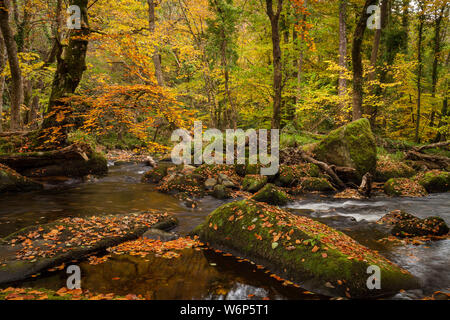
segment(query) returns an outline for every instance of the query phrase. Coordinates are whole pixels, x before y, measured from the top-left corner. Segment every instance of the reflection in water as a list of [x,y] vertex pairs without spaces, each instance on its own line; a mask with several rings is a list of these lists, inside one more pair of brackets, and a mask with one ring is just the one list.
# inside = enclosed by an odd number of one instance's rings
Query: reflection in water
[[[232,257],[225,257],[210,251],[198,251],[191,249],[184,251],[180,258],[169,260],[150,255],[146,258],[127,256],[114,256],[104,264],[90,265],[86,262],[79,263],[82,269],[82,287],[93,292],[123,294],[135,293],[150,299],[247,299],[251,296],[255,299],[319,299],[324,297],[312,295],[292,286],[287,287],[249,263],[239,263]],[[0,237],[37,223],[46,223],[63,217],[126,213],[156,209],[175,213],[181,224],[175,231],[185,235],[204,220],[205,216],[223,203],[208,197],[200,201],[199,208],[195,209],[188,208],[172,196],[155,192],[154,186],[140,183],[141,176],[148,168],[141,165],[111,166],[109,176],[91,182],[67,181],[64,185],[52,186],[41,192],[0,196]],[[310,197],[287,206],[296,213],[309,216],[344,232],[370,248],[376,250],[420,278],[424,289],[414,296],[419,298],[438,290],[448,290],[450,285],[450,275],[448,270],[450,253],[450,240],[440,241],[424,246],[391,246],[376,242],[387,235],[386,230],[373,223],[391,210],[402,209],[423,218],[432,215],[440,216],[450,223],[450,193],[415,199],[393,199],[379,198],[359,201],[337,200],[320,197]],[[64,271],[52,272],[38,278],[18,285],[53,289],[57,290],[65,285],[67,277]]]
[[[82,288],[98,293],[114,293],[120,295],[126,295],[130,293],[141,295],[147,299],[169,300],[214,299],[247,299],[251,297],[258,299],[268,298],[273,299],[318,299],[322,296],[307,294],[302,290],[294,287],[286,287],[249,263],[238,263],[233,257],[225,257],[210,251],[185,249],[179,259],[168,259],[160,258],[150,255],[145,258],[125,255],[111,257],[108,262],[97,265],[89,265],[86,261],[80,264],[82,272]],[[45,288],[57,290],[65,285],[67,276],[62,270],[61,272],[45,275],[36,280],[22,283],[23,287]]]

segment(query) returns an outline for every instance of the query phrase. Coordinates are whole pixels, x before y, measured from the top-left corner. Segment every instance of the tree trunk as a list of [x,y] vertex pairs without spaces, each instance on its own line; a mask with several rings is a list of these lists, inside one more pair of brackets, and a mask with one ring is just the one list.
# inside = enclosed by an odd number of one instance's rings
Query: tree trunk
[[[74,29],[69,31],[68,35],[69,39],[67,47],[65,47],[61,56],[57,56],[57,69],[55,73],[47,112],[42,129],[44,130],[56,127],[62,127],[64,123],[57,121],[57,115],[61,108],[65,106],[65,102],[62,99],[75,92],[82,78],[83,74],[86,69],[86,56],[88,45],[87,37],[90,32],[88,21],[87,6],[89,0],[71,0],[69,5],[77,5],[81,11],[81,30]],[[59,143],[65,143],[62,140],[66,138],[66,133],[63,127],[61,139],[57,139]]]
[[19,129],[21,125],[20,114],[20,109],[23,102],[23,81],[17,53],[17,47],[9,19],[9,11],[10,5],[9,0],[0,0],[0,28],[2,33],[8,56],[8,60],[11,72],[11,77],[12,81],[11,88],[11,118],[10,127],[11,131]]
[[267,9],[266,12],[270,20],[271,24],[272,35],[273,53],[273,66],[274,70],[273,75],[274,81],[273,85],[274,91],[272,126],[273,129],[279,129],[281,124],[281,111],[282,89],[282,71],[281,50],[280,43],[279,24],[279,20],[282,9],[283,4],[283,0],[278,0],[277,9],[274,13],[273,6],[273,0],[266,0],[266,5]]
[[415,140],[416,143],[420,143],[420,139],[419,132],[421,120],[421,100],[422,88],[421,83],[423,66],[422,61],[422,52],[423,30],[425,21],[424,12],[423,6],[419,14],[418,40],[418,55],[417,84],[417,104],[416,117]]
[[353,72],[353,121],[360,119],[362,116],[363,92],[363,69],[361,53],[362,46],[365,30],[367,27],[367,22],[370,16],[367,12],[368,7],[375,4],[378,0],[366,0],[361,14],[354,33],[353,42],[352,54]]
[[53,31],[53,36],[54,38],[52,47],[46,58],[45,67],[55,62],[57,57],[61,55],[62,46],[61,43],[62,38],[63,20],[62,4],[62,0],[57,0],[55,8],[55,20],[52,27]]
[[[302,80],[304,61],[304,51],[305,31],[305,27],[304,25],[306,21],[306,16],[304,13],[301,18],[301,23],[302,23],[301,27],[300,42],[300,48],[298,61],[297,82],[297,101],[300,101],[301,95],[302,84]],[[305,8],[307,4],[307,0],[305,0],[303,4]]]
[[0,31],[0,134],[2,131],[3,133],[3,105],[4,101],[3,99],[5,84],[5,76],[1,75],[3,72],[6,66],[6,50],[5,45]]
[[339,7],[339,65],[341,69],[339,77],[338,90],[341,103],[340,104],[340,108],[341,112],[345,107],[345,103],[343,101],[346,94],[347,88],[347,81],[345,77],[345,70],[347,70],[347,27],[346,23],[347,17],[347,0],[340,0]]
[[[377,72],[376,73],[376,69],[381,38],[382,30],[386,27],[389,4],[389,0],[382,0],[381,8],[380,12],[381,18],[381,28],[376,30],[375,32],[372,49],[370,63],[372,69],[369,75],[369,82],[375,81]],[[370,120],[373,128],[374,128],[378,111],[376,107],[372,106],[371,110],[369,110],[371,115]],[[376,86],[373,84],[371,90],[372,94],[376,94]]]
[[[156,45],[154,48],[154,53],[152,57],[153,62],[155,70],[155,75],[159,86],[164,86],[164,83],[165,85],[162,69],[161,62],[161,56],[159,52],[159,49]],[[156,8],[155,0],[147,0],[148,5],[149,25],[150,32],[154,35],[155,33],[156,16],[155,15],[155,6]]]
[[403,0],[403,6],[402,19],[403,37],[402,41],[404,54],[407,54],[408,48],[408,38],[409,18],[409,8],[410,0]]

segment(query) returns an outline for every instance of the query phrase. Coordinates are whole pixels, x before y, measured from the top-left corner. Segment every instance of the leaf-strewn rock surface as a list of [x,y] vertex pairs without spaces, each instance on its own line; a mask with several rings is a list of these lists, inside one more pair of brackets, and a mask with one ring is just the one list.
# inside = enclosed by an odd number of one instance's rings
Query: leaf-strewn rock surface
[[[350,237],[323,224],[308,218],[295,215],[273,206],[248,200],[228,204],[221,207],[211,213],[204,224],[197,227],[194,232],[200,236],[200,240],[215,248],[230,252],[240,257],[244,257],[262,265],[285,278],[298,283],[307,289],[315,292],[332,296],[362,297],[377,296],[395,293],[400,290],[416,287],[417,283],[413,276],[375,252],[361,245]],[[382,282],[382,290],[368,290],[366,282],[368,278],[367,268],[372,265],[380,266]]]

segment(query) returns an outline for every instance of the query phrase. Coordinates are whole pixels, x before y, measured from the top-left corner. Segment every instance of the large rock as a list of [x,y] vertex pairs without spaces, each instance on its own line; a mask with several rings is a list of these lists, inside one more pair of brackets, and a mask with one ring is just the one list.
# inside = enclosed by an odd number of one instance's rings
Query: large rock
[[43,189],[43,185],[39,183],[33,181],[19,174],[15,171],[1,164],[0,165],[0,193],[9,192],[21,192],[34,191]]
[[433,170],[435,171],[430,171],[426,173],[418,179],[419,184],[421,184],[428,192],[432,193],[449,192],[450,190],[450,172],[445,172],[437,170]]
[[441,236],[447,234],[450,230],[443,219],[439,217],[431,217],[424,219],[418,218],[408,213],[398,210],[389,213],[382,217],[378,222],[379,224],[391,226],[391,234],[398,237],[432,236]]
[[314,148],[313,152],[318,159],[327,163],[342,167],[350,167],[356,169],[360,179],[369,172],[374,174],[376,169],[377,157],[376,141],[371,129],[368,119],[361,119],[333,131],[327,136]]
[[[323,224],[303,216],[298,216],[273,206],[248,200],[228,204],[219,208],[210,214],[204,224],[196,228],[193,233],[199,235],[202,242],[208,243],[212,247],[250,260],[265,267],[285,279],[301,284],[303,288],[326,295],[356,298],[394,294],[400,290],[414,288],[418,286],[417,280],[408,272],[400,268],[377,253],[361,245],[351,238],[342,233]],[[381,273],[381,290],[369,290],[367,284],[369,266],[379,266]]]

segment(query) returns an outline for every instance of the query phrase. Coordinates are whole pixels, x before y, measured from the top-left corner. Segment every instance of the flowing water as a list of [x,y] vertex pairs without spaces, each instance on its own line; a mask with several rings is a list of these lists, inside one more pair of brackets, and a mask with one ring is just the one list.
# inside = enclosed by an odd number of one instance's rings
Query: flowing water
[[[209,250],[188,249],[177,259],[167,259],[149,256],[145,258],[130,256],[114,256],[104,263],[97,265],[91,265],[85,261],[79,262],[82,272],[82,288],[98,293],[139,294],[150,299],[260,299],[323,299],[323,297],[292,286],[284,286],[266,271],[260,270],[254,265],[221,255]],[[111,166],[108,176],[86,182],[73,180],[61,181],[55,185],[48,185],[44,191],[31,193],[4,195],[0,196],[0,238],[27,226],[50,222],[63,217],[127,213],[155,209],[170,212],[176,215],[180,223],[175,232],[185,235],[204,220],[205,216],[224,202],[208,197],[199,202],[199,208],[191,209],[172,196],[156,192],[153,186],[139,182],[147,167],[136,165]],[[335,200],[328,197],[309,196],[300,201],[291,203],[287,208],[298,214],[306,215],[325,223],[348,234],[366,246],[379,251],[394,262],[410,271],[422,281],[422,289],[404,293],[393,298],[420,298],[437,290],[448,291],[450,286],[450,240],[443,240],[420,246],[406,245],[401,246],[383,245],[376,241],[386,236],[386,230],[373,223],[391,210],[401,209],[420,217],[440,216],[450,225],[450,193],[415,199],[404,198],[398,199],[379,198],[371,200]],[[65,285],[67,277],[64,271],[45,273],[34,279],[17,284],[26,287],[45,288],[57,290]]]

